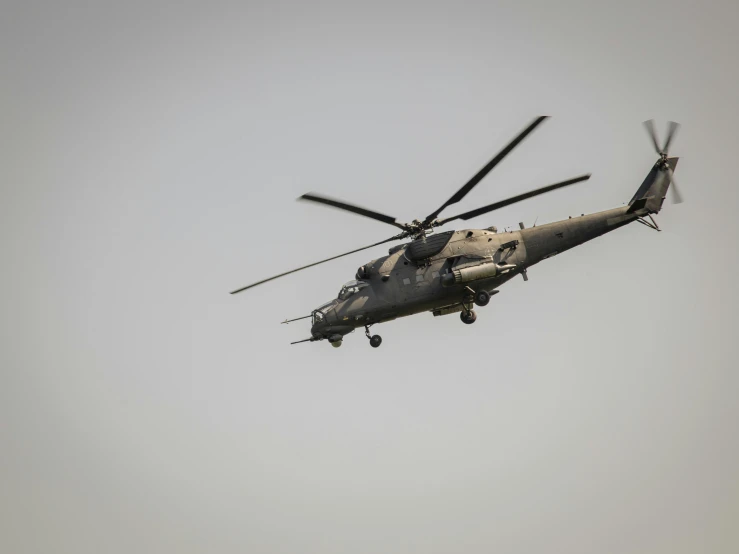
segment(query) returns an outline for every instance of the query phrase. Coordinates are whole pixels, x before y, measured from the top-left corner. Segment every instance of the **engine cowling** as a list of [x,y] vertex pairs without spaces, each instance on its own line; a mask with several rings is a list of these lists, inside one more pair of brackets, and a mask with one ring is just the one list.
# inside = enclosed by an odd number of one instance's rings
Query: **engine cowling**
[[409,244],[406,250],[406,258],[412,261],[418,261],[427,259],[441,252],[454,235],[455,231],[448,231],[415,240]]

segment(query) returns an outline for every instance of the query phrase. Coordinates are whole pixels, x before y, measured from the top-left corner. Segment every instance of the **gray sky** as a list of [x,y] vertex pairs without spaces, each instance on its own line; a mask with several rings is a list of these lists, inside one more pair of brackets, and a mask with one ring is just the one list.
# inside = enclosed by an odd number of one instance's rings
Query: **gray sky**
[[[736,362],[737,184],[737,2],[631,2],[391,3],[45,2],[9,2],[0,21],[0,246],[2,255],[0,389],[0,551],[17,553],[244,552],[397,553],[500,552],[727,553],[739,550],[739,447]],[[427,214],[441,203],[536,115],[553,115],[460,204],[458,212],[592,170],[591,181],[478,218],[471,226],[531,224],[614,207],[628,201],[656,158],[640,122],[654,117],[662,134],[669,118],[683,123],[671,151],[681,157],[676,175],[686,202],[662,210],[659,234],[635,224],[544,263],[502,288],[472,327],[426,314],[377,327],[385,341],[377,351],[357,332],[338,351],[324,343],[287,346],[309,335],[306,323],[279,326],[330,299],[361,264],[386,252],[381,248],[357,254],[233,297],[227,291],[272,274],[383,239],[393,233],[380,223],[293,201],[302,192],[321,191],[409,220]]]

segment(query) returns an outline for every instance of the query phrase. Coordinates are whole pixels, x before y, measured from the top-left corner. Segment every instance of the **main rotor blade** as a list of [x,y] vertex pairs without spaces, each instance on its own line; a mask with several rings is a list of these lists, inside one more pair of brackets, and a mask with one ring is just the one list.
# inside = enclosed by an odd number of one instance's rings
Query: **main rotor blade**
[[662,151],[660,149],[654,125],[654,120],[648,120],[643,122],[644,126],[646,127],[647,131],[651,138],[656,152],[660,155]]
[[335,256],[313,263],[273,276],[251,284],[231,292],[230,294],[235,294],[272,280],[321,264],[344,256],[380,245],[389,242],[397,240],[403,236],[400,234],[385,240]]
[[493,158],[474,176],[449,199],[439,208],[428,216],[425,221],[427,223],[436,218],[442,210],[448,206],[458,202],[474,187],[509,153],[548,116],[541,116],[537,118],[502,150]]
[[298,200],[304,200],[323,204],[354,213],[392,225],[401,229],[407,229],[404,225],[396,222],[396,218],[341,201],[321,196],[314,193],[307,193],[298,198]]
[[539,195],[589,179],[592,174],[587,174],[581,176],[521,194],[468,212],[440,220],[440,224],[444,224],[450,221],[457,219],[467,220],[472,218],[495,210]]
[[669,152],[669,147],[672,139],[674,135],[679,128],[679,124],[671,120],[668,124],[668,131],[666,139],[662,151],[663,153],[668,154]]

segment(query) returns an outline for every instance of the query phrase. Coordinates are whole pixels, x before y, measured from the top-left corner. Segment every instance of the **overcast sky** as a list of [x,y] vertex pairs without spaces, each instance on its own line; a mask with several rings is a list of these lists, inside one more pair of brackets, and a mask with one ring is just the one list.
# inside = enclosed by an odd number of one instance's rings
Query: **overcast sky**
[[[698,3],[672,2],[348,3],[268,2],[11,2],[0,17],[0,330],[0,551],[16,553],[479,553],[733,553],[739,551],[739,418],[736,343],[737,207],[739,5],[733,0]],[[619,206],[630,199],[657,157],[640,123],[654,117],[661,134],[670,118],[683,124],[672,146],[684,204],[667,204],[658,218],[661,234],[634,224],[531,268],[528,283],[515,278],[479,312],[475,326],[426,313],[375,327],[384,344],[373,350],[360,331],[348,336],[339,350],[324,343],[288,345],[310,335],[307,321],[278,325],[285,318],[302,316],[334,296],[360,265],[387,252],[380,246],[231,297],[229,291],[267,276],[384,239],[395,232],[381,223],[293,200],[311,189],[373,208],[407,221],[433,211],[537,115],[552,116],[452,211],[463,211],[588,171],[592,180],[471,220],[470,227],[532,225]]]

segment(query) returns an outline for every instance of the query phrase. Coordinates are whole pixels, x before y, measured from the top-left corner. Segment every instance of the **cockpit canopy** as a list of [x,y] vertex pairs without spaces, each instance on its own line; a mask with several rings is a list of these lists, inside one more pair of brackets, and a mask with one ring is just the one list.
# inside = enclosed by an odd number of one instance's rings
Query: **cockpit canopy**
[[334,299],[324,304],[312,311],[313,321],[314,324],[323,322],[326,316],[326,312],[334,306],[338,301]]
[[338,299],[343,301],[355,294],[360,290],[368,286],[368,282],[353,280],[344,284],[341,289],[338,295]]

